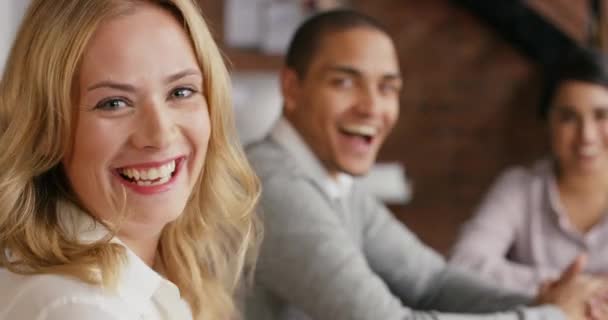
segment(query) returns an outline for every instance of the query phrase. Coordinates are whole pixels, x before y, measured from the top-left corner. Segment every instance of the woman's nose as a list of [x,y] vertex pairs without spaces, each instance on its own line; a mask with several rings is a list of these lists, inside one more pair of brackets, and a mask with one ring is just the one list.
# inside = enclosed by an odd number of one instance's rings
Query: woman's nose
[[133,145],[139,149],[164,149],[170,144],[174,137],[176,130],[174,120],[168,107],[163,103],[150,103],[138,109],[138,114],[136,118],[136,128],[132,137]]

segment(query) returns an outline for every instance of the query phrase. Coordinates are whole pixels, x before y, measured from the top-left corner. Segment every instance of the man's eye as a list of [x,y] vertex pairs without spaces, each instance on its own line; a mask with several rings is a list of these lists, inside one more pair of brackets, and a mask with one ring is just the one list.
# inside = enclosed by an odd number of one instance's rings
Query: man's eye
[[341,88],[349,88],[353,86],[353,82],[352,79],[348,78],[335,78],[331,80],[331,84],[336,87]]
[[595,119],[598,120],[604,120],[608,119],[608,110],[604,109],[597,109],[599,110],[595,110],[594,115]]

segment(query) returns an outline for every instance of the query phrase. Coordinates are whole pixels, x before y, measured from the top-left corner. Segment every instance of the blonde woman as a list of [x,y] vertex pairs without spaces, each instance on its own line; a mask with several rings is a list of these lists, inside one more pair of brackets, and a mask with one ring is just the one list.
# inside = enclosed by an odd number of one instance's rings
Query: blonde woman
[[102,0],[34,0],[27,13],[12,50],[0,86],[0,255],[0,319],[70,320],[75,319],[233,319],[238,317],[232,298],[243,270],[252,263],[259,230],[253,210],[259,193],[259,186],[238,145],[232,120],[228,76],[220,54],[193,0],[154,1]]

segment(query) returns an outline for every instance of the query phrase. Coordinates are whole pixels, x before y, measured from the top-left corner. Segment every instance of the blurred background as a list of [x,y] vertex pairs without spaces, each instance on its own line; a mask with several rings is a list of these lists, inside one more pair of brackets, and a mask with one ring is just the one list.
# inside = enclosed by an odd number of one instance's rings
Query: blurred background
[[16,31],[29,2],[29,0],[4,0],[0,2],[0,73],[4,68],[4,64],[13,39]]
[[[527,164],[547,153],[545,131],[537,113],[544,70],[550,67],[559,53],[573,46],[605,43],[607,38],[598,19],[608,8],[600,1],[574,0],[357,0],[198,0],[225,53],[233,75],[235,107],[241,138],[246,143],[262,137],[279,115],[281,103],[275,75],[282,63],[282,54],[294,28],[310,13],[336,6],[347,6],[375,17],[388,27],[397,45],[404,81],[399,122],[380,153],[378,166],[369,182],[388,204],[397,217],[411,228],[428,244],[445,254],[449,249],[462,222],[468,218],[491,183],[504,168],[517,164]],[[1,0],[0,5],[0,71],[23,13],[29,0]]]

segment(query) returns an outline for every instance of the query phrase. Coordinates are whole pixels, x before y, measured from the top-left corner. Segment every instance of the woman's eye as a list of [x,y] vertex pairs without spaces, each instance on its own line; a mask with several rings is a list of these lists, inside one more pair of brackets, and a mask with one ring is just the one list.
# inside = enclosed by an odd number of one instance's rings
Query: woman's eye
[[380,91],[385,94],[394,94],[392,93],[398,94],[401,90],[401,86],[396,84],[390,83],[385,83],[380,85]]
[[96,105],[95,109],[105,110],[108,111],[120,109],[128,106],[128,104],[125,100],[121,99],[114,98],[101,101],[100,103]]
[[575,115],[572,113],[561,113],[559,117],[560,122],[567,123],[576,121],[577,119],[576,115]]
[[193,95],[194,94],[194,90],[189,88],[179,88],[175,90],[171,93],[171,95],[172,97],[180,99],[187,98]]

